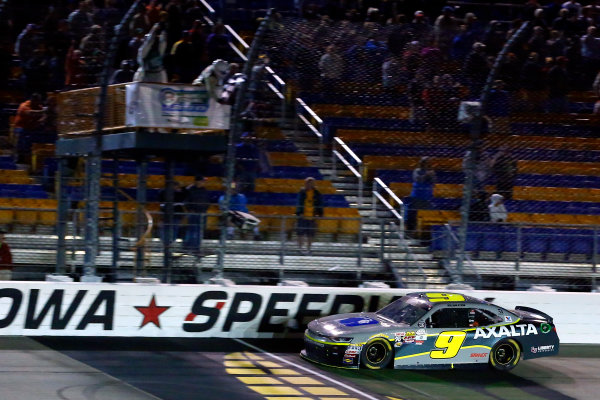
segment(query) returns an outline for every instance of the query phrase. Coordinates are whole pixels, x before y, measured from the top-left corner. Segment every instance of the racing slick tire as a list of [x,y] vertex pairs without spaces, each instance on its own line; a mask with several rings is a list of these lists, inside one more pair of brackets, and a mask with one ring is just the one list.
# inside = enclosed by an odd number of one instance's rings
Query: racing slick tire
[[521,357],[521,350],[519,345],[514,339],[504,339],[495,344],[490,353],[489,365],[493,369],[499,371],[508,371],[513,369],[518,363]]
[[361,355],[361,362],[364,367],[371,369],[381,369],[387,367],[393,357],[393,351],[392,346],[389,341],[383,338],[375,338],[364,344]]

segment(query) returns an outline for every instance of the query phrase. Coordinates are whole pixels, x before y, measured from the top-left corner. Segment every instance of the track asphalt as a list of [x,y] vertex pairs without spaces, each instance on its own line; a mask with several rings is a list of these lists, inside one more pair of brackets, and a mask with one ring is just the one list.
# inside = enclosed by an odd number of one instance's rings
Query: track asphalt
[[274,400],[348,400],[495,399],[600,399],[600,346],[562,346],[559,357],[522,361],[511,373],[498,374],[484,368],[446,371],[359,370],[353,371],[325,367],[309,363],[299,358],[298,353],[302,346],[302,340],[169,339],[93,338],[41,338],[1,337],[0,345],[0,400],[221,400],[225,399]]

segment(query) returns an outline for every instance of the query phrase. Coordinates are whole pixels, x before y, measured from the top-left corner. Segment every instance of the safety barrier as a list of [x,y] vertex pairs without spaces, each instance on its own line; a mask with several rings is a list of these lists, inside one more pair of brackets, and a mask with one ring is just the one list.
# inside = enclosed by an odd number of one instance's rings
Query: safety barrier
[[[0,283],[0,335],[54,336],[155,337],[219,337],[242,338],[300,337],[310,320],[326,315],[379,309],[397,297],[416,290],[393,289],[322,288],[279,286],[256,286],[95,284],[48,282],[5,282]],[[537,309],[553,317],[561,343],[600,344],[600,294],[588,293],[477,291],[460,291],[465,294],[490,301],[509,310],[521,305]]]

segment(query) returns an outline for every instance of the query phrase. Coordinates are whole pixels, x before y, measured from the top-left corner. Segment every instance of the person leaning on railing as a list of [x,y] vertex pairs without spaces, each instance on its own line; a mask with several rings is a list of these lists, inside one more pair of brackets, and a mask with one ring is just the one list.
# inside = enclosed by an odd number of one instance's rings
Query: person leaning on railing
[[5,240],[5,231],[0,230],[0,280],[12,280],[12,268],[13,270],[12,254],[9,246]]

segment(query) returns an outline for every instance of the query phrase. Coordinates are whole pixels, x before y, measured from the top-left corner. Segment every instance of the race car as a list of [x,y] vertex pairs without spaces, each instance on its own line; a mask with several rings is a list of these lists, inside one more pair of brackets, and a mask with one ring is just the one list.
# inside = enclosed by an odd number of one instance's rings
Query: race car
[[559,354],[559,340],[552,317],[538,310],[521,306],[508,310],[485,301],[457,293],[419,292],[406,295],[375,312],[341,314],[324,317],[310,322],[304,336],[305,347],[300,356],[310,361],[328,366],[352,369],[357,369],[361,366],[371,369],[390,367],[401,369],[449,369],[466,364],[487,364],[495,370],[506,371],[513,369],[521,359],[529,359]]

